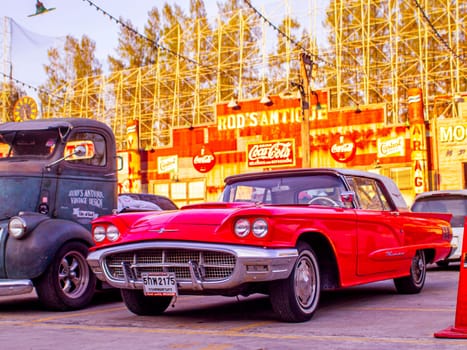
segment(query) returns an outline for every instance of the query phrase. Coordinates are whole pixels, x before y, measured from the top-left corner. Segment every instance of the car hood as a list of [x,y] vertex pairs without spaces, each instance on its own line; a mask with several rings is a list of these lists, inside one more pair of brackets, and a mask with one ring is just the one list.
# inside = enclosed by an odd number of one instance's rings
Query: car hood
[[[325,222],[332,223],[337,211],[341,214],[343,208],[279,205],[266,205],[251,203],[215,203],[199,204],[186,206],[177,211],[161,211],[149,213],[126,213],[98,218],[93,221],[94,224],[110,222],[119,227],[120,237],[117,241],[97,243],[94,249],[136,242],[164,240],[169,241],[183,241],[245,245],[264,246],[268,241],[276,240],[275,247],[285,247],[289,242],[283,237],[289,237],[303,228],[304,222],[304,216],[308,217],[307,223],[307,229],[313,229],[313,223],[322,223],[323,216],[329,217]],[[270,226],[270,233],[262,238],[257,238],[252,235],[248,235],[244,238],[239,237],[232,231],[237,218],[257,218],[259,217],[266,219]],[[280,232],[280,238],[274,236]],[[353,215],[350,211],[347,215]]]
[[153,215],[148,215],[137,220],[132,226],[136,228],[141,226],[182,225],[218,226],[229,216],[241,209],[258,207],[253,204],[225,203],[205,203],[199,204],[185,206],[177,211],[168,211],[161,213],[157,213]]
[[[259,215],[268,216],[270,209],[250,203],[204,203],[202,204],[190,205],[174,211],[162,211],[141,213],[123,213],[109,218],[114,221],[118,220],[120,228],[125,227],[124,232],[120,232],[122,236],[118,243],[126,243],[134,241],[163,239],[164,240],[184,240],[212,242],[219,242],[219,240],[229,241],[238,243],[238,237],[234,237],[231,224],[238,217],[244,215],[250,216]],[[95,220],[94,223],[101,221],[108,221],[108,217],[102,217]]]

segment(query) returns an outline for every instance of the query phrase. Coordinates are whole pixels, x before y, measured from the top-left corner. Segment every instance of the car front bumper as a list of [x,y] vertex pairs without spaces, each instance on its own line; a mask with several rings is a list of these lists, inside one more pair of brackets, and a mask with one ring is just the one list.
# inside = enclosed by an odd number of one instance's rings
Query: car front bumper
[[187,291],[227,290],[251,282],[263,282],[288,278],[298,256],[297,248],[270,249],[258,247],[190,242],[142,242],[100,249],[89,253],[87,260],[91,268],[98,278],[114,287],[122,289],[143,289],[141,274],[147,272],[175,272],[178,290]]

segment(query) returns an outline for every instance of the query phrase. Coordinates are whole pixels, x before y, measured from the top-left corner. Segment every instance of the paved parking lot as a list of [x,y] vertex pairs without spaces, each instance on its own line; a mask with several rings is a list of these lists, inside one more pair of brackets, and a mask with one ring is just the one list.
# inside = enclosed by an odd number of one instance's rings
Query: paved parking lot
[[144,317],[134,315],[127,310],[116,292],[99,293],[90,307],[84,310],[62,313],[43,311],[34,293],[13,298],[0,297],[0,349],[32,349],[36,350],[71,349],[83,350],[152,349],[188,349],[192,350],[223,349],[373,349],[467,349],[467,339],[436,339],[432,334],[454,324],[458,286],[458,268],[440,269],[431,267],[424,290],[418,295],[397,295],[391,280],[339,291],[328,292],[323,295],[321,306],[311,321],[297,324],[282,323],[277,321],[267,298],[260,296],[233,298],[181,296],[175,306],[159,317]]

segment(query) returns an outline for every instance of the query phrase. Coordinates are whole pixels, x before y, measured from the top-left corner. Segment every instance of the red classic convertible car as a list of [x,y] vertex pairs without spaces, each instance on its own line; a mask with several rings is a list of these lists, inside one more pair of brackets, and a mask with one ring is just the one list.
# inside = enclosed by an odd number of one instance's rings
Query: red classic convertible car
[[427,264],[446,258],[450,254],[452,232],[449,222],[450,214],[420,213],[411,212],[394,182],[388,178],[374,173],[344,169],[319,169],[285,170],[243,174],[227,177],[220,202],[189,205],[173,211],[126,213],[100,217],[94,220],[92,229],[96,245],[89,251],[88,262],[97,277],[120,289],[124,302],[130,311],[139,315],[161,314],[174,302],[178,294],[217,295],[233,296],[260,293],[269,294],[273,309],[282,321],[299,322],[309,320],[317,309],[322,290],[340,288],[392,278],[398,293],[419,293],[424,286]]

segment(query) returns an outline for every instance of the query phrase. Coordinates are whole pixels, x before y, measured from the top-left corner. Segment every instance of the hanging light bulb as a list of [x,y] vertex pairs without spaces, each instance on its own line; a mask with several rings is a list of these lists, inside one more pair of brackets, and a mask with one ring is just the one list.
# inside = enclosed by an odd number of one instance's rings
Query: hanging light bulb
[[260,102],[261,104],[266,105],[271,105],[272,103],[272,102],[268,95],[264,95],[261,99]]
[[238,109],[239,107],[238,103],[237,102],[233,97],[228,104],[227,106],[230,108],[234,109]]

